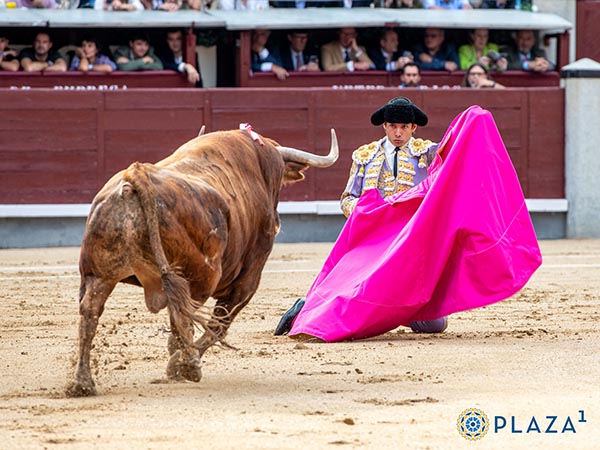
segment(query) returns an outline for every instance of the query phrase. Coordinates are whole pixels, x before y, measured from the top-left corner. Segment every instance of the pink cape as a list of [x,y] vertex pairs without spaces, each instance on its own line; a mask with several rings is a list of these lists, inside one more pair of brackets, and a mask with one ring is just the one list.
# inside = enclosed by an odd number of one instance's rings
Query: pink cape
[[376,189],[367,190],[360,198],[355,209],[342,230],[329,256],[306,296],[306,304],[295,319],[290,335],[305,333],[329,342],[372,337],[417,320],[432,320],[452,313],[489,305],[511,296],[524,286],[541,263],[541,253],[516,173],[491,114],[477,106],[472,106],[454,119],[444,136],[426,179],[411,190],[383,199]]

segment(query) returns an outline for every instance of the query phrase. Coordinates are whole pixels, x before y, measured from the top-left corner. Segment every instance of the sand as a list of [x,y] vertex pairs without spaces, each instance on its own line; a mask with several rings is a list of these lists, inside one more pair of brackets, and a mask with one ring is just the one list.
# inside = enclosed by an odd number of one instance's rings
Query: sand
[[[227,341],[239,350],[212,347],[203,358],[203,378],[199,383],[166,381],[168,320],[165,311],[155,315],[146,310],[141,289],[121,284],[111,296],[100,324],[92,355],[98,397],[67,399],[63,390],[73,374],[76,354],[78,314],[78,248],[0,250],[0,420],[0,449],[190,449],[401,449],[600,449],[600,240],[557,240],[540,242],[545,262],[519,294],[491,306],[450,316],[448,331],[440,335],[416,335],[404,327],[370,340],[331,344],[298,342],[287,337],[275,337],[272,332],[282,313],[308,289],[333,244],[277,244],[266,267],[259,291],[231,327]],[[457,418],[467,408],[477,408],[487,415],[490,431],[477,442],[469,442],[457,431]]]

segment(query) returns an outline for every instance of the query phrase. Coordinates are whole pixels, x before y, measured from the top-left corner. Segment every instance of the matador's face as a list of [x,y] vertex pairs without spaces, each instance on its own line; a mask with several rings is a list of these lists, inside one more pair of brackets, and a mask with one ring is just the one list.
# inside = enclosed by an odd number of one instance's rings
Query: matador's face
[[396,146],[400,147],[406,144],[410,139],[417,128],[417,124],[404,124],[400,123],[384,122],[383,127],[387,136],[388,140]]

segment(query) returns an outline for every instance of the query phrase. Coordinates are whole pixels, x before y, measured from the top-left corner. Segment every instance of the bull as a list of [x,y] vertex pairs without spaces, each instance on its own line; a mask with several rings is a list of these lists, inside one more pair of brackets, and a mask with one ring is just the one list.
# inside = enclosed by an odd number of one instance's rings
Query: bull
[[[228,329],[235,317],[254,295],[280,226],[277,208],[281,186],[303,180],[307,167],[330,167],[338,158],[337,138],[332,128],[330,154],[322,156],[283,146],[250,130],[219,131],[199,136],[184,144],[168,157],[154,164],[136,162],[112,177],[94,198],[87,221],[80,254],[79,333],[78,359],[74,377],[65,390],[68,397],[97,395],[90,368],[90,353],[100,317],[110,294],[120,281],[142,287],[147,308],[154,314],[167,307],[171,331],[168,342],[170,358],[166,370],[168,378],[198,382],[201,378],[201,360],[205,351],[216,342],[223,342]],[[211,296],[216,302],[210,311],[204,304]],[[194,342],[194,328],[204,331]]]

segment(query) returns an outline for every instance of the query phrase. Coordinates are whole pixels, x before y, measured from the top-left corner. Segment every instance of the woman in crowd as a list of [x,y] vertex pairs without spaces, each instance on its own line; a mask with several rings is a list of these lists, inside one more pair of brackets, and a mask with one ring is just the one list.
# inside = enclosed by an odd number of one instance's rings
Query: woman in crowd
[[74,71],[88,72],[89,71],[109,73],[116,69],[116,64],[106,55],[99,53],[99,48],[97,39],[91,36],[87,36],[82,39],[81,47],[77,48],[69,69],[69,70]]
[[481,63],[478,62],[470,65],[466,72],[461,85],[463,87],[479,89],[480,88],[494,88],[499,89],[506,87],[491,79],[488,69]]
[[501,71],[506,69],[508,64],[507,59],[499,54],[499,50],[497,45],[489,42],[489,30],[485,28],[479,28],[472,30],[469,34],[470,44],[466,44],[459,47],[459,53],[460,69],[465,70],[474,63],[478,62],[488,68],[494,68]]

